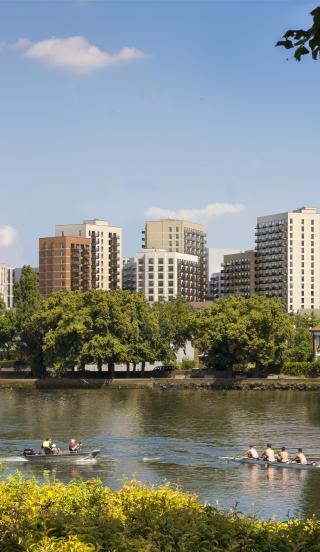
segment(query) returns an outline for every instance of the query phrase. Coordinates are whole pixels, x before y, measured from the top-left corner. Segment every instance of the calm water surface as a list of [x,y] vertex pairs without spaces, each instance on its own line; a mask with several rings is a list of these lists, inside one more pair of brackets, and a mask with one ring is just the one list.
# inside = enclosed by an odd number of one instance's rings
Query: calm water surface
[[[119,488],[124,478],[136,477],[140,480],[158,484],[166,480],[179,484],[185,489],[196,493],[202,501],[219,504],[224,507],[236,507],[241,511],[267,517],[274,515],[281,520],[294,515],[308,516],[314,513],[320,516],[320,471],[305,471],[237,465],[220,460],[220,456],[232,456],[242,451],[252,442],[260,449],[268,439],[278,448],[283,444],[294,450],[300,445],[310,453],[320,453],[320,395],[312,392],[252,392],[120,390],[99,390],[36,391],[14,390],[0,390],[0,462],[6,461],[7,474],[19,469],[25,477],[35,476],[39,480],[55,477],[66,482],[74,478],[86,479],[99,477],[112,488]],[[66,447],[69,439],[74,436],[83,442],[83,448],[100,448],[103,456],[96,465],[60,466],[45,468],[18,461],[20,452],[28,446],[37,449],[46,435],[51,435],[60,447]]]

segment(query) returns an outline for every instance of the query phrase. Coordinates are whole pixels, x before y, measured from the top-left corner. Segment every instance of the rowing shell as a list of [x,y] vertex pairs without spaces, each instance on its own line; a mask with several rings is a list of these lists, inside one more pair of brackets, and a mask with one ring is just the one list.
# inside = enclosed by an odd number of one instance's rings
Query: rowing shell
[[256,465],[267,467],[287,468],[292,469],[305,470],[320,469],[320,463],[314,463],[302,464],[294,462],[287,462],[289,463],[281,462],[272,462],[260,459],[247,458],[239,457],[235,457],[228,460],[243,464]]
[[80,452],[64,452],[57,454],[24,454],[24,458],[28,461],[34,463],[46,463],[67,462],[77,462],[87,460],[93,460],[97,457],[101,450],[92,450],[94,451]]

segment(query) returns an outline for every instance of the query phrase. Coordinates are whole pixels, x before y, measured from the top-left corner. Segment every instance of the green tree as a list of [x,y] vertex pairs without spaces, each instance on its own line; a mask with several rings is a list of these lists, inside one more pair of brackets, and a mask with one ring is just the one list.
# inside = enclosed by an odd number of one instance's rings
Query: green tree
[[249,363],[254,363],[259,367],[272,367],[280,365],[286,356],[288,341],[293,333],[293,327],[292,318],[283,309],[282,303],[278,300],[257,296],[248,299],[237,297],[228,297],[219,299],[210,307],[198,311],[196,318],[194,344],[205,356],[207,364],[230,370],[234,365],[245,365]]
[[185,298],[179,296],[168,302],[159,302],[153,304],[153,311],[157,319],[161,338],[164,344],[171,346],[174,353],[175,353],[180,349],[185,347],[187,341],[191,341],[193,334],[193,329],[195,317],[195,312],[191,305],[187,302]]
[[21,276],[18,282],[14,283],[14,301],[16,310],[17,322],[20,329],[23,329],[24,324],[29,321],[32,315],[39,309],[41,301],[37,286],[37,278],[34,270],[31,266],[27,265],[22,268]]
[[247,328],[249,339],[249,348],[247,353],[247,357],[250,362],[254,362],[259,367],[274,367],[281,366],[286,357],[288,349],[288,341],[292,338],[294,331],[294,327],[291,315],[284,311],[282,302],[275,298],[269,298],[261,296],[254,296],[247,300],[248,314],[249,323]]
[[249,322],[248,317],[247,300],[241,297],[227,297],[215,301],[212,306],[197,311],[195,319],[193,343],[204,356],[205,361],[207,365],[229,370],[236,364],[242,364],[247,361],[250,339],[248,333],[248,328]]
[[10,353],[14,347],[15,342],[17,335],[15,313],[14,309],[6,309],[5,303],[0,296],[0,351],[8,358]]
[[312,337],[310,330],[312,327],[320,325],[320,320],[313,311],[309,314],[299,314],[293,315],[294,332],[288,344],[287,360],[295,362],[312,361],[313,354]]
[[310,14],[313,18],[313,24],[309,29],[305,30],[301,29],[289,30],[283,35],[284,40],[281,40],[276,43],[276,46],[281,46],[289,50],[294,49],[294,56],[297,61],[301,61],[302,56],[311,54],[312,58],[316,61],[320,56],[320,7],[316,7]]

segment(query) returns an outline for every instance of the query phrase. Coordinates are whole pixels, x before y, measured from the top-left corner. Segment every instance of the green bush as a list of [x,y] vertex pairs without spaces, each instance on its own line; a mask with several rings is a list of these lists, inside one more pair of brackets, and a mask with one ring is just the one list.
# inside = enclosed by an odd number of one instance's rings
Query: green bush
[[0,368],[6,368],[17,367],[21,365],[21,361],[20,363],[17,359],[10,359],[12,360],[5,359],[7,360],[0,360]]
[[19,476],[0,482],[0,550],[4,552],[90,552],[94,551],[119,552],[256,552],[296,552],[319,550],[320,534],[320,520],[313,518],[307,521],[292,519],[286,522],[260,521],[232,511],[223,511],[211,506],[200,504],[194,495],[181,492],[167,484],[156,488],[135,482],[126,483],[120,491],[112,491],[99,481],[73,482],[67,485],[60,483],[40,485],[31,480],[24,480]]
[[284,374],[293,376],[310,377],[320,377],[320,360],[315,362],[286,362],[283,367],[281,371]]

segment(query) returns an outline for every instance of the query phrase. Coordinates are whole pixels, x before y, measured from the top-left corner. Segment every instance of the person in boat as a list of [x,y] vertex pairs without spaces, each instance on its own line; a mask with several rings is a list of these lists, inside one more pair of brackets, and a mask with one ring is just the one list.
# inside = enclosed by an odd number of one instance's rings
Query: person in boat
[[302,448],[298,448],[298,451],[294,460],[297,463],[303,464],[307,464],[307,460],[306,457],[303,452]]
[[272,447],[271,443],[267,443],[266,449],[264,451],[262,455],[262,459],[266,461],[273,462],[277,461],[276,460],[274,451],[272,448]]
[[71,439],[69,445],[69,451],[72,452],[79,452],[80,450],[80,443],[77,442],[76,439]]
[[285,447],[282,447],[280,452],[278,453],[277,457],[277,461],[284,463],[288,463],[289,461],[289,457],[288,452],[287,452]]
[[248,458],[258,459],[259,457],[259,455],[257,451],[254,446],[250,444],[248,449],[245,454]]
[[41,447],[44,453],[47,454],[51,454],[53,453],[52,446],[52,439],[49,437],[47,437],[43,442]]
[[56,455],[60,454],[60,447],[59,449],[55,443],[53,443],[51,449],[52,447],[52,453]]

